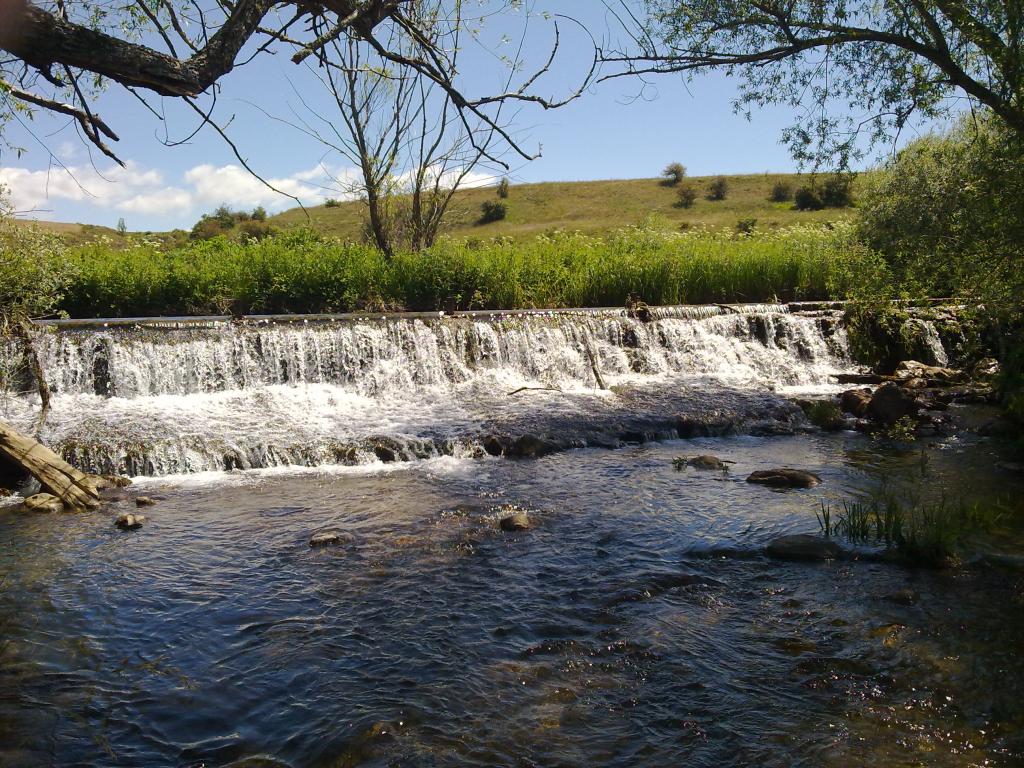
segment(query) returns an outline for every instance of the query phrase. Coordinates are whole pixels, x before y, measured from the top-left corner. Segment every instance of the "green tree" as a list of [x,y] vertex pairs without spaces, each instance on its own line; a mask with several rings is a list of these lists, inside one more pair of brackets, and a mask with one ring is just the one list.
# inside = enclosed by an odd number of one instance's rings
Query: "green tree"
[[666,186],[678,186],[685,178],[687,174],[687,168],[678,162],[672,162],[667,165],[661,174],[662,178],[662,184]]
[[860,201],[860,232],[866,242],[887,257],[903,279],[930,293],[954,292],[1002,306],[1019,305],[1024,283],[1024,151],[1024,143],[997,119],[966,117],[951,132],[927,136],[911,143],[884,167],[867,175]]
[[679,0],[644,0],[649,13],[642,29],[631,30],[637,47],[602,56],[607,66],[618,67],[603,77],[669,72],[693,73],[717,67],[742,76],[742,91],[735,105],[742,111],[775,103],[797,108],[797,120],[783,136],[797,159],[817,164],[835,161],[843,168],[865,151],[865,145],[896,136],[915,112],[928,116],[946,115],[949,96],[964,96],[990,110],[1013,131],[1024,138],[1024,12],[1018,0],[750,0],[687,2]]
[[708,199],[714,201],[720,201],[726,199],[729,187],[728,180],[722,176],[718,176],[710,184],[708,192]]
[[41,317],[55,312],[66,288],[73,276],[63,242],[58,236],[45,232],[34,226],[15,223],[2,188],[0,188],[0,333],[9,332],[13,325],[34,317]]

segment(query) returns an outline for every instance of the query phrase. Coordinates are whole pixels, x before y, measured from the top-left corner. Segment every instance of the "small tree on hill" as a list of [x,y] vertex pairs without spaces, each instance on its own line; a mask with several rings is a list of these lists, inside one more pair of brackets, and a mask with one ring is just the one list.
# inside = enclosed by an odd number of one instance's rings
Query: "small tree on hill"
[[852,189],[853,181],[853,176],[849,174],[837,174],[827,178],[822,187],[822,202],[827,207],[839,208],[852,206],[854,202]]
[[696,200],[698,195],[696,187],[691,183],[687,183],[679,186],[676,191],[677,195],[677,207],[686,208],[692,207]]
[[497,196],[502,199],[507,199],[509,195],[509,190],[510,184],[507,177],[503,177],[499,182],[496,189]]
[[814,186],[806,185],[798,188],[794,196],[794,208],[801,211],[814,210],[820,210],[825,207],[820,195]]
[[666,186],[678,186],[686,176],[687,172],[685,166],[678,162],[673,162],[668,164],[662,172],[661,176],[663,177],[662,184]]
[[793,190],[790,183],[783,181],[778,181],[773,186],[769,198],[773,202],[786,202],[791,200],[793,196]]
[[710,184],[708,195],[708,199],[714,201],[720,201],[726,199],[728,192],[728,182],[726,178],[722,176],[718,176]]

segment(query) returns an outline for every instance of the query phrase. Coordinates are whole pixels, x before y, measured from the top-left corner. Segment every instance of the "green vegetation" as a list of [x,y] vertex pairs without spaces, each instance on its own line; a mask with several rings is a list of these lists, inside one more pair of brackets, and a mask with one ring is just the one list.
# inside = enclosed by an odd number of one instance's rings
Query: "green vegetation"
[[941,566],[954,562],[970,539],[993,529],[1003,517],[1003,511],[992,504],[951,503],[945,499],[926,501],[914,498],[902,498],[884,491],[867,499],[843,500],[839,509],[833,509],[830,502],[823,500],[817,518],[824,536],[842,536],[854,543],[883,545],[894,550],[909,563],[930,566]]
[[489,242],[444,240],[419,254],[399,253],[390,262],[370,246],[346,243],[305,231],[294,231],[259,241],[237,242],[221,237],[164,252],[148,245],[116,251],[104,246],[87,246],[72,250],[71,261],[79,275],[61,306],[75,317],[124,315],[343,311],[364,309],[541,308],[583,306],[623,306],[631,292],[651,304],[818,299],[845,293],[852,262],[870,257],[855,241],[853,225],[792,228],[743,236],[697,229],[681,233],[650,226],[622,230],[605,237],[560,232],[517,243],[505,238]]
[[[730,229],[738,219],[757,218],[762,229],[774,229],[800,225],[853,220],[853,209],[796,211],[790,201],[772,202],[769,198],[773,185],[782,182],[794,187],[808,181],[809,176],[794,174],[753,174],[728,177],[728,199],[714,202],[703,199],[703,192],[711,181],[710,177],[683,178],[678,186],[664,186],[661,179],[646,179],[520,184],[509,188],[515,204],[510,205],[505,219],[487,225],[483,231],[477,223],[483,202],[495,199],[495,186],[460,189],[455,193],[442,231],[451,238],[508,237],[518,240],[530,240],[537,235],[560,230],[579,231],[588,234],[604,235],[626,227],[638,226],[650,215],[660,216],[671,225]],[[307,210],[292,209],[268,218],[269,223],[280,229],[306,228],[345,240],[361,241],[365,207],[360,201],[344,201],[333,207],[312,207]],[[677,188],[688,183],[698,187],[694,202],[689,210],[678,206]]]
[[859,238],[886,258],[857,296],[862,299],[864,327],[879,324],[865,321],[891,298],[952,295],[962,300],[976,315],[974,323],[1000,358],[1004,371],[1003,391],[1008,411],[1024,422],[1024,306],[1020,300],[1024,283],[1024,141],[992,116],[968,117],[947,134],[928,136],[911,143],[890,164],[868,176],[860,197]]
[[273,233],[273,228],[266,222],[267,214],[263,206],[258,206],[250,213],[243,211],[233,211],[226,205],[221,205],[214,212],[202,216],[193,228],[190,237],[196,240],[206,240],[223,235],[248,239],[261,239]]
[[772,185],[771,192],[768,199],[772,202],[779,203],[791,201],[793,198],[793,189],[791,184],[786,181],[778,181]]
[[711,181],[708,192],[707,199],[711,201],[718,201],[725,200],[728,195],[729,187],[728,180],[723,176],[718,176]]
[[695,185],[691,181],[677,186],[677,207],[688,209],[692,208],[698,197],[698,193]]
[[28,318],[48,315],[55,312],[74,275],[72,267],[65,257],[65,245],[59,236],[33,227],[16,225],[10,217],[10,210],[0,193],[0,334],[6,332],[12,324]]
[[673,162],[668,164],[662,172],[662,184],[665,186],[676,186],[680,184],[687,175],[687,168],[678,162]]
[[503,220],[507,217],[507,207],[505,203],[500,201],[492,201],[488,200],[481,203],[481,214],[478,223],[483,225]]

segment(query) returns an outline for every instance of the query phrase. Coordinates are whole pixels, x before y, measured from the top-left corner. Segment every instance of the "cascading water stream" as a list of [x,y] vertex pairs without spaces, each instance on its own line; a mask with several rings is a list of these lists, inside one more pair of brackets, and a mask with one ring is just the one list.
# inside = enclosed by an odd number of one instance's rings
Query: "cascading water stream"
[[[852,368],[838,312],[790,312],[785,306],[755,305],[743,307],[658,307],[649,323],[627,316],[621,310],[455,316],[435,316],[189,323],[166,327],[50,327],[39,331],[36,346],[55,398],[46,438],[77,464],[92,470],[154,475],[276,466],[371,462],[446,454],[479,455],[488,434],[559,433],[565,445],[593,444],[604,422],[611,431],[596,441],[604,445],[621,433],[659,431],[659,417],[669,430],[677,412],[693,415],[732,413],[749,420],[762,411],[785,415],[773,390],[829,386],[832,374]],[[31,399],[7,396],[0,405],[3,417],[21,425],[31,421]],[[630,419],[643,421],[642,427],[630,428]],[[573,424],[590,425],[573,435]],[[598,389],[598,374],[608,390]]]

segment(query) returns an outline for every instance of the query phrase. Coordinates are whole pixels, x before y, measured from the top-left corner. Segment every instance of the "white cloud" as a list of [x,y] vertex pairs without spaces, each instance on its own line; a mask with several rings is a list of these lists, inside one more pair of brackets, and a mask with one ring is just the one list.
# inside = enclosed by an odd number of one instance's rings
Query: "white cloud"
[[[78,209],[84,206],[147,217],[156,225],[185,226],[222,203],[239,210],[262,206],[274,212],[295,205],[293,200],[272,190],[239,165],[200,164],[186,171],[177,182],[169,183],[162,172],[130,162],[124,168],[114,165],[99,170],[87,164],[38,170],[14,167],[0,167],[0,184],[7,187],[17,210],[42,212],[47,218],[72,219],[81,214],[61,215],[69,204]],[[317,205],[329,198],[352,199],[360,175],[355,168],[341,166],[333,167],[320,163],[287,176],[266,179],[276,189],[299,198],[306,205]],[[494,176],[473,172],[464,179],[465,186],[478,186],[493,183]]]

